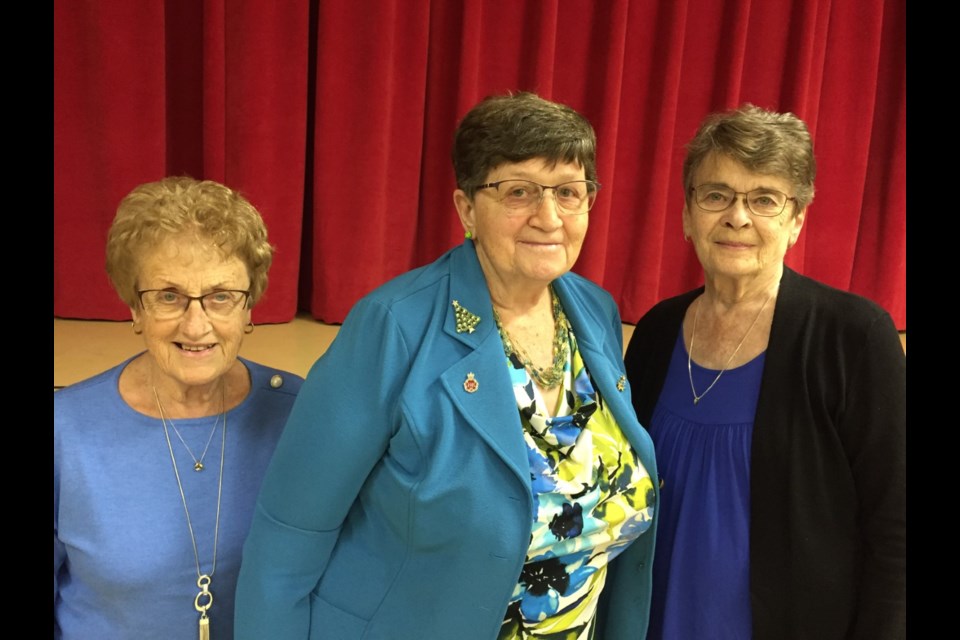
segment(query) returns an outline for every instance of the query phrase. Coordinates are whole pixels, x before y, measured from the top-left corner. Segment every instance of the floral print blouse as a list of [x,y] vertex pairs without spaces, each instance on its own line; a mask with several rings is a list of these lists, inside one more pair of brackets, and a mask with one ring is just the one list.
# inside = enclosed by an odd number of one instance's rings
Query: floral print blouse
[[653,523],[654,495],[651,479],[594,385],[577,349],[572,329],[569,334],[570,347],[558,414],[551,419],[539,391],[515,354],[507,359],[522,422],[531,474],[531,491],[533,496],[532,535],[524,566],[507,609],[498,640],[554,639],[587,640],[593,638],[598,600],[605,581],[607,564]]

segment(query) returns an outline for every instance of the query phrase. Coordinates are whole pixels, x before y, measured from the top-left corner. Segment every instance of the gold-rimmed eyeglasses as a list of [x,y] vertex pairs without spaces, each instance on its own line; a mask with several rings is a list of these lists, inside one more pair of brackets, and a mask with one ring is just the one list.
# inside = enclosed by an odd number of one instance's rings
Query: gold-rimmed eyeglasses
[[787,202],[792,201],[796,202],[796,197],[789,196],[777,190],[766,188],[755,189],[748,192],[737,192],[733,189],[724,185],[705,184],[690,189],[698,206],[705,211],[712,212],[721,212],[726,210],[736,202],[739,196],[743,196],[747,210],[755,215],[765,217],[774,217],[780,215],[785,209]]
[[191,302],[195,300],[199,301],[202,310],[212,319],[226,319],[232,316],[237,309],[243,307],[249,298],[250,291],[240,290],[217,290],[198,296],[190,296],[172,289],[150,289],[137,291],[142,308],[154,317],[162,320],[179,318],[185,314]]
[[496,190],[496,196],[508,216],[527,215],[539,207],[547,190],[553,190],[559,215],[585,215],[592,207],[595,202],[597,193],[601,185],[596,182],[588,180],[571,181],[552,186],[540,184],[529,180],[515,179],[507,179],[477,186],[477,190],[492,188]]

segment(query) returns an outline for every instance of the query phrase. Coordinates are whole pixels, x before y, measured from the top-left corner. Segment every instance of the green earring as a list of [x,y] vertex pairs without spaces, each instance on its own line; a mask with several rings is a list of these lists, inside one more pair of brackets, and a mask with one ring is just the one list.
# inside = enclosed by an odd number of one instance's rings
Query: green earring
[[472,239],[473,237],[473,235],[471,231],[467,230],[464,235],[465,239]]

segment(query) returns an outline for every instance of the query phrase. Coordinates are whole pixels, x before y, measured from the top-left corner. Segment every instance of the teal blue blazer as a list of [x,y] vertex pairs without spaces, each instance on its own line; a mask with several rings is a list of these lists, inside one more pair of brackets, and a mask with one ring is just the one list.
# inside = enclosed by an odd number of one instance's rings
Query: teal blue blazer
[[[471,240],[431,264],[398,277],[366,296],[352,309],[327,352],[313,365],[296,401],[265,478],[245,548],[237,592],[235,633],[238,639],[295,638],[346,640],[495,639],[528,550],[532,524],[530,474],[522,430],[487,287]],[[610,294],[578,275],[566,274],[554,283],[591,376],[652,478],[658,478],[651,441],[636,419],[622,359],[622,324]],[[647,625],[657,509],[651,528],[613,561],[600,609],[603,639],[644,639]],[[480,318],[473,331],[457,330],[453,301]]]

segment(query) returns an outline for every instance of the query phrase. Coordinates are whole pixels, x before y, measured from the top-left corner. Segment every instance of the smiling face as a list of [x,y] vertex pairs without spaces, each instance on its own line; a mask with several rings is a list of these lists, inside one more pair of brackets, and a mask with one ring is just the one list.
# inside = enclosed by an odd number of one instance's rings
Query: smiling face
[[[707,212],[698,206],[693,195],[688,195],[683,212],[683,232],[691,238],[694,248],[708,278],[728,277],[738,279],[775,278],[779,276],[787,249],[795,243],[803,225],[805,210],[795,212],[795,202],[788,202],[786,208],[778,217],[762,217],[751,214],[746,208],[741,194],[732,206],[721,212]],[[694,173],[693,186],[708,184],[725,186],[742,193],[761,188],[775,189],[790,196],[794,196],[794,188],[790,181],[776,176],[753,173],[738,162],[724,155],[710,154]]]
[[[472,233],[479,260],[491,292],[506,295],[545,288],[555,279],[569,271],[578,258],[588,226],[589,214],[559,216],[553,190],[547,190],[539,206],[525,215],[507,216],[495,189],[479,189],[472,201],[461,189],[454,192],[454,201],[464,228]],[[486,183],[510,179],[526,179],[545,185],[556,185],[571,181],[584,179],[584,169],[574,164],[559,164],[552,166],[539,157],[519,163],[508,163],[495,168],[486,177]]]
[[[144,340],[156,372],[165,379],[156,382],[178,385],[182,388],[209,385],[220,379],[235,363],[251,313],[249,309],[241,306],[226,320],[211,320],[201,308],[199,301],[191,301],[185,313],[177,319],[159,320],[138,306],[131,309],[134,321],[142,327]],[[171,289],[190,296],[197,296],[221,289],[248,290],[250,283],[246,265],[234,255],[224,259],[216,248],[191,235],[184,235],[166,240],[146,253],[139,263],[137,289]]]

